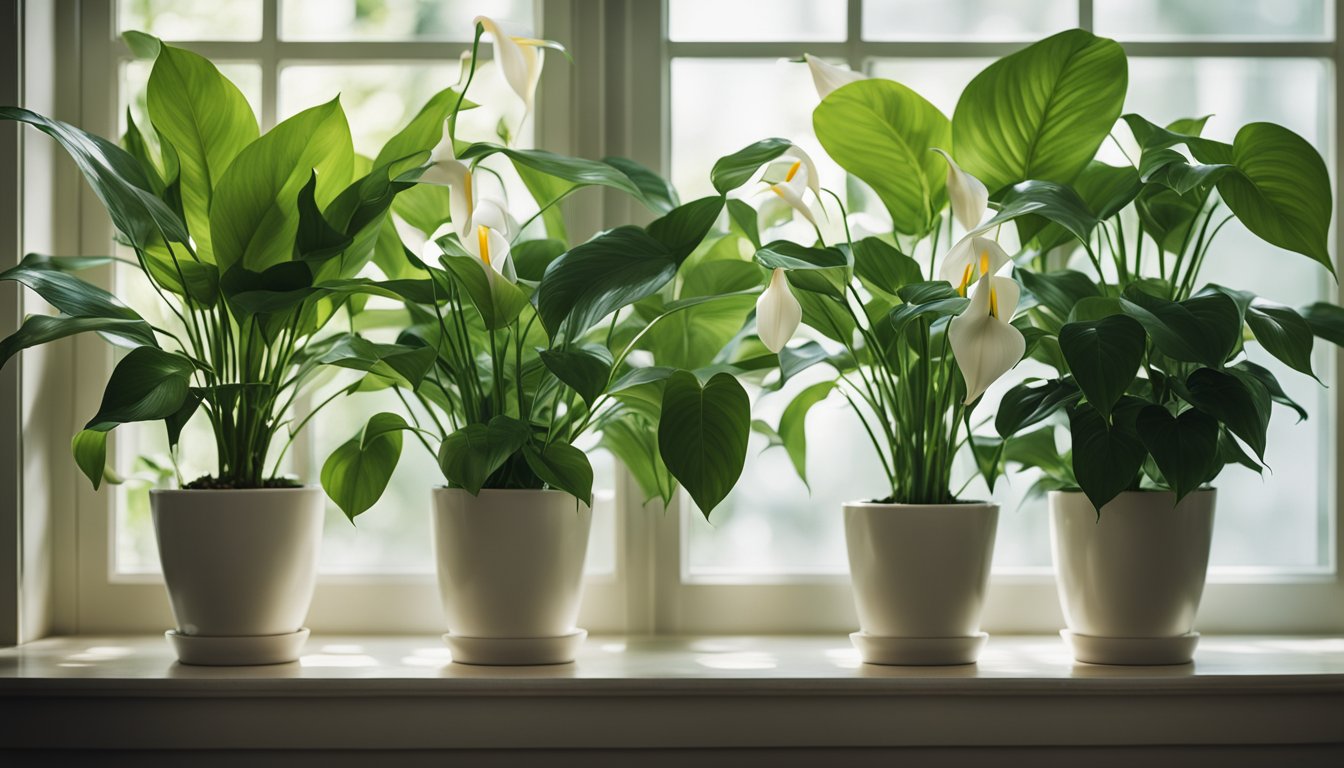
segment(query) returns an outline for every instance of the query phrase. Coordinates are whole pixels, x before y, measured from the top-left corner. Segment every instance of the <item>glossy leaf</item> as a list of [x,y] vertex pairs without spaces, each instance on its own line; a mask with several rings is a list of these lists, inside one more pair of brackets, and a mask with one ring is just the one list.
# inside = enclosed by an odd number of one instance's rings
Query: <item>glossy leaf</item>
[[578,347],[540,350],[539,355],[544,365],[562,382],[574,390],[590,408],[605,389],[610,378],[613,361],[612,353],[605,347],[594,343]]
[[1193,297],[1182,302],[1171,302],[1130,286],[1121,301],[1122,311],[1142,324],[1156,346],[1166,355],[1177,360],[1199,363],[1214,368],[1221,367],[1233,350],[1240,336],[1240,314],[1233,299],[1222,292]]
[[952,131],[948,119],[926,99],[905,86],[890,80],[866,79],[843,86],[829,94],[813,112],[813,126],[818,140],[836,163],[871,187],[890,214],[895,230],[903,234],[923,234],[931,230],[946,200],[946,162],[931,149],[953,146]]
[[[1070,410],[1070,431],[1072,443],[1072,468],[1079,485],[1098,512],[1110,501],[1122,492],[1136,486],[1138,473],[1148,452],[1137,434],[1132,420],[1116,419],[1111,425],[1099,412],[1087,405],[1081,405]],[[1128,410],[1136,410],[1127,403]]]
[[371,417],[360,433],[337,448],[324,462],[320,475],[320,481],[327,494],[351,521],[357,516],[370,508],[382,496],[398,463],[403,445],[402,430],[412,429],[398,413],[382,412]]
[[0,341],[0,368],[21,350],[80,333],[94,331],[128,346],[146,345],[158,346],[144,321],[118,318],[81,317],[31,315],[16,332]]
[[84,429],[77,433],[72,440],[71,446],[72,454],[79,469],[90,481],[94,490],[98,490],[106,474],[107,430]]
[[1337,304],[1326,302],[1317,302],[1305,308],[1302,313],[1314,333],[1318,337],[1338,346],[1344,346],[1344,308]]
[[1312,352],[1314,344],[1314,337],[1311,326],[1293,309],[1261,300],[1255,300],[1246,311],[1246,322],[1258,342],[1272,355],[1292,368],[1313,377]]
[[1216,475],[1221,466],[1218,444],[1219,426],[1217,420],[1197,409],[1189,408],[1174,418],[1164,407],[1150,404],[1139,412],[1136,422],[1137,433],[1163,475],[1174,491],[1178,501]]
[[450,434],[441,444],[438,456],[439,465],[450,485],[465,489],[475,496],[498,469],[530,439],[530,429],[522,422],[506,416],[495,416],[488,424],[476,423],[469,424]]
[[84,428],[107,431],[122,423],[164,419],[175,413],[187,397],[189,382],[194,366],[185,356],[152,347],[144,346],[133,349],[117,363],[107,383],[99,410]]
[[551,488],[569,493],[590,506],[592,501],[593,469],[586,455],[580,450],[567,443],[557,441],[541,446],[533,441],[523,445],[523,454],[531,470]]
[[1127,67],[1125,53],[1117,43],[1080,30],[1069,30],[1052,36],[992,63],[969,83],[961,95],[951,124],[956,158],[965,170],[980,179],[992,191],[1029,179],[1069,183],[1091,160],[1120,115],[1127,88]]
[[777,158],[793,146],[790,141],[779,138],[770,138],[756,142],[716,161],[711,171],[711,180],[716,191],[724,195],[748,182],[762,166]]
[[1190,374],[1185,383],[1192,404],[1214,417],[1248,445],[1257,457],[1263,462],[1271,404],[1268,390],[1254,377],[1239,371],[1222,372],[1202,367]]
[[658,429],[659,451],[669,471],[686,489],[706,518],[736,483],[744,465],[750,427],[750,403],[746,393],[734,377],[725,373],[715,374],[703,387],[691,372],[679,371],[668,378],[664,391]]
[[1080,401],[1082,394],[1078,387],[1069,379],[1056,379],[1041,383],[1025,382],[1010,389],[1004,394],[995,416],[995,428],[1000,436],[1006,438],[1017,434],[1029,427],[1045,420],[1062,408],[1071,408]]
[[780,418],[778,433],[781,443],[785,449],[796,472],[804,484],[808,484],[806,458],[806,418],[812,407],[825,399],[836,386],[836,381],[822,381],[808,387],[798,394],[785,408]]
[[919,262],[876,237],[868,237],[853,244],[852,257],[855,274],[870,288],[892,297],[896,296],[898,290],[904,286],[924,279]]
[[1109,421],[1112,409],[1134,379],[1145,354],[1147,338],[1143,328],[1138,322],[1124,315],[1114,315],[1095,321],[1067,323],[1059,332],[1060,347],[1074,379],[1093,408]]
[[1017,273],[1023,285],[1036,299],[1043,306],[1060,320],[1068,319],[1075,306],[1081,301],[1102,296],[1100,290],[1090,277],[1082,273],[1072,270],[1063,269],[1045,273],[1039,273],[1021,269]]
[[850,263],[844,252],[837,248],[810,248],[789,241],[779,240],[767,244],[757,251],[754,258],[762,266],[770,270],[781,268],[786,270],[791,285],[799,289],[825,294],[837,298],[843,298],[850,279]]
[[319,363],[372,373],[385,379],[413,389],[417,388],[434,364],[435,350],[431,347],[411,347],[407,345],[375,343],[356,335],[347,335],[340,338],[331,349],[319,358]]

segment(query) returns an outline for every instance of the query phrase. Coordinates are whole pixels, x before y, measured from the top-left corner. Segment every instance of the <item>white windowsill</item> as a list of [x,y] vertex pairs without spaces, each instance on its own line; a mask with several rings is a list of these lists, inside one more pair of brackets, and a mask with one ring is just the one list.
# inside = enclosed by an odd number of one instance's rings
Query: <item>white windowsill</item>
[[978,666],[898,669],[860,664],[845,636],[590,638],[575,664],[546,667],[492,668],[452,664],[447,649],[434,637],[312,637],[299,664],[244,668],[187,667],[176,663],[163,637],[54,637],[0,652],[0,748],[227,749],[447,749],[522,748],[591,749],[804,747],[1033,747],[1303,745],[1337,758],[1344,749],[1344,639],[1307,637],[1204,637],[1193,666],[1121,668],[1074,664],[1058,637],[993,637]]

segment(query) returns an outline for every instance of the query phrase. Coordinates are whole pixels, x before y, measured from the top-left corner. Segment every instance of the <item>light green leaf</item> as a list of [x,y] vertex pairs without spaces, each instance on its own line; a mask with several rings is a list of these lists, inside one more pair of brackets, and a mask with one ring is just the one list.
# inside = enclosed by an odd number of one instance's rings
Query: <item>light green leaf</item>
[[846,253],[835,247],[810,248],[783,239],[767,244],[757,251],[754,258],[762,266],[770,270],[781,268],[787,271],[790,284],[800,289],[825,294],[835,298],[845,298],[845,288],[849,285],[852,266]]
[[403,444],[402,430],[412,429],[401,416],[387,411],[372,416],[359,433],[336,449],[324,463],[320,475],[320,481],[327,494],[342,510],[351,521],[376,503],[385,490],[398,463]]
[[107,432],[102,430],[85,429],[76,434],[72,440],[72,453],[79,469],[90,481],[95,491],[99,488],[108,470],[106,466],[106,454]]
[[508,416],[495,416],[488,424],[477,423],[469,424],[449,435],[441,444],[438,457],[440,467],[451,486],[463,488],[475,496],[498,469],[531,438],[530,430],[526,424]]
[[836,381],[823,381],[808,387],[798,394],[785,408],[780,419],[778,433],[781,442],[786,451],[795,470],[804,483],[808,485],[806,461],[806,418],[812,407],[826,398],[836,386]]

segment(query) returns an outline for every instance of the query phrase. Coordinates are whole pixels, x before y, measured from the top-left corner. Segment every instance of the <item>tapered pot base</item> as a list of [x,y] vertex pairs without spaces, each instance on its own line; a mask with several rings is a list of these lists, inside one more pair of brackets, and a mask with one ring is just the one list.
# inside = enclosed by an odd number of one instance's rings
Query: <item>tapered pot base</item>
[[1061,630],[1061,635],[1070,648],[1076,661],[1093,664],[1118,665],[1179,665],[1191,662],[1200,637],[1199,633],[1193,631],[1181,636],[1157,638],[1125,638],[1089,636]]
[[961,665],[975,663],[988,640],[988,634],[983,632],[963,637],[932,638],[886,637],[870,635],[864,632],[855,632],[849,636],[864,663],[880,665],[907,666]]
[[245,666],[281,664],[298,661],[310,632],[306,627],[295,632],[276,635],[246,636],[210,636],[186,635],[173,630],[166,631],[165,635],[181,663],[191,665],[220,666]]
[[442,637],[451,650],[453,662],[474,665],[520,666],[529,665],[550,665],[572,663],[587,636],[586,630],[579,629],[564,635],[550,637],[498,638],[484,638],[456,635],[451,632]]

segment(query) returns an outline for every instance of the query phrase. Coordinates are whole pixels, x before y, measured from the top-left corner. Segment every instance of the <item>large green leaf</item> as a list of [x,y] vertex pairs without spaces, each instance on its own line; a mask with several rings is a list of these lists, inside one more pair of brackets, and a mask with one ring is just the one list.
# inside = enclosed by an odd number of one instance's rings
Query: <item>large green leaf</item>
[[1219,426],[1217,420],[1197,409],[1188,409],[1174,418],[1163,406],[1149,405],[1140,412],[1136,420],[1137,433],[1161,472],[1175,492],[1178,501],[1217,474],[1221,466],[1218,444]]
[[1046,273],[1040,273],[1019,269],[1017,273],[1023,285],[1040,304],[1054,314],[1058,320],[1063,321],[1070,317],[1074,308],[1079,302],[1101,296],[1100,290],[1089,276],[1073,270],[1062,269]]
[[877,237],[868,237],[853,244],[852,253],[854,272],[866,286],[891,298],[896,297],[898,290],[904,286],[924,279],[918,262]]
[[337,100],[305,110],[282,122],[239,153],[217,183],[209,215],[215,258],[222,274],[236,263],[256,272],[291,259],[300,218],[296,202],[303,187],[316,171],[315,201],[319,207],[329,204],[350,181],[353,170],[354,156],[348,124]]
[[946,162],[931,149],[951,147],[953,140],[950,122],[940,111],[916,92],[891,80],[867,79],[845,85],[828,95],[813,112],[813,126],[818,139],[835,162],[871,187],[889,212],[896,231],[906,234],[923,234],[931,230],[946,199]]
[[192,362],[182,355],[147,346],[142,346],[131,350],[115,367],[107,383],[99,410],[84,428],[107,431],[123,423],[164,419],[176,413],[187,397],[190,378],[194,368]]
[[488,424],[477,423],[469,424],[452,433],[442,442],[438,455],[440,468],[451,485],[464,488],[473,495],[477,495],[489,478],[516,452],[530,439],[530,429],[523,422],[502,415],[494,417]]
[[[643,337],[640,347],[653,353],[657,365],[693,369],[709,365],[726,345],[743,327],[754,305],[755,297],[749,294],[727,294],[720,296],[702,296],[667,305],[658,320]],[[700,300],[695,305],[686,305],[686,301]]]
[[1120,115],[1127,88],[1127,65],[1124,51],[1116,42],[1076,29],[1058,33],[991,64],[968,84],[962,93],[951,124],[956,159],[965,170],[980,179],[992,192],[1030,178],[1069,183],[1091,160]]
[[[1072,442],[1072,467],[1079,486],[1098,512],[1110,501],[1125,490],[1135,487],[1138,474],[1148,453],[1136,431],[1133,418],[1117,418],[1110,424],[1099,412],[1087,405],[1081,405],[1070,410],[1070,431]],[[1136,415],[1137,407],[1133,398],[1125,398],[1124,409]]]
[[1094,409],[1109,421],[1112,409],[1134,379],[1145,353],[1147,338],[1143,327],[1135,320],[1124,315],[1113,315],[1095,321],[1067,323],[1059,332],[1060,347],[1076,382]]
[[569,493],[587,505],[592,505],[593,469],[586,455],[580,450],[565,442],[556,441],[543,445],[533,442],[524,443],[523,454],[528,465],[537,476],[552,488]]
[[459,154],[459,159],[463,161],[482,159],[494,154],[501,154],[509,158],[523,176],[528,170],[549,176],[554,182],[543,182],[542,187],[534,189],[529,185],[539,205],[545,206],[584,186],[601,186],[619,190],[633,196],[654,210],[661,210],[667,204],[666,190],[656,190],[652,200],[645,196],[645,189],[651,189],[647,179],[633,180],[622,168],[600,161],[565,156],[539,149],[518,149],[483,142],[470,145]]
[[669,181],[650,169],[632,160],[621,157],[606,157],[601,161],[623,172],[639,190],[645,204],[656,213],[666,214],[681,204],[679,196]]
[[0,341],[0,367],[4,366],[12,356],[25,349],[84,332],[94,331],[115,342],[129,346],[158,346],[152,332],[144,321],[118,318],[33,315],[27,318],[16,332]]
[[1072,188],[1055,182],[1042,180],[1029,180],[1014,185],[1001,195],[1001,205],[995,216],[979,226],[977,231],[986,231],[1009,221],[1027,219],[1034,221],[1044,219],[1060,227],[1079,241],[1086,244],[1098,221],[1087,205]]
[[[433,149],[441,142],[446,120],[459,102],[461,94],[452,88],[445,88],[432,96],[410,121],[383,146],[373,160],[370,167],[375,168],[391,165],[395,167],[396,161]],[[463,100],[461,109],[465,110],[475,106],[472,102]],[[407,168],[397,168],[394,176]]]
[[1001,437],[1008,438],[1031,426],[1047,419],[1061,408],[1072,407],[1080,401],[1082,394],[1077,386],[1069,379],[1057,379],[1039,383],[1027,381],[1014,387],[1004,394],[995,416],[995,428]]
[[368,372],[410,388],[417,388],[434,364],[435,350],[431,347],[414,347],[397,344],[374,343],[356,335],[347,335],[342,337],[319,359],[319,363]]
[[798,476],[807,485],[806,446],[806,418],[812,407],[825,399],[836,386],[836,381],[823,381],[808,387],[801,392],[785,407],[779,422],[778,435]]
[[180,217],[152,192],[153,186],[134,157],[113,143],[68,124],[16,107],[0,107],[0,118],[27,123],[57,140],[72,158],[90,186],[108,211],[114,225],[133,247],[146,248],[161,240],[160,233],[173,242],[186,243],[190,238]]
[[257,120],[242,92],[207,59],[196,53],[162,44],[149,78],[146,96],[151,123],[176,151],[180,166],[180,191],[183,214],[201,260],[214,262],[210,228],[210,211],[214,190],[228,167],[242,150],[259,136]]
[[396,413],[384,412],[373,415],[357,435],[337,448],[324,463],[320,475],[320,481],[327,494],[353,523],[354,518],[368,509],[381,497],[398,463],[403,443],[402,431],[412,428]]
[[1235,301],[1225,293],[1211,293],[1191,298],[1181,302],[1171,302],[1130,286],[1121,301],[1122,311],[1142,324],[1158,348],[1166,355],[1177,360],[1200,363],[1213,368],[1221,367],[1233,350],[1241,334],[1241,317]]
[[1256,299],[1246,311],[1246,322],[1260,344],[1272,355],[1294,369],[1314,377],[1311,362],[1314,338],[1311,326],[1292,308]]
[[572,249],[558,258],[548,267],[537,293],[537,308],[544,325],[554,335],[564,325],[567,333],[575,337],[610,313],[655,293],[672,280],[681,264],[708,232],[722,208],[723,198],[711,197],[685,204],[643,229],[629,225],[616,228]]
[[702,387],[692,372],[678,371],[668,378],[664,391],[658,429],[659,452],[669,471],[686,489],[706,518],[732,488],[740,475],[744,465],[750,428],[750,403],[747,394],[731,374],[717,373]]
[[1234,434],[1245,442],[1263,463],[1266,444],[1266,436],[1271,410],[1271,399],[1265,386],[1252,375],[1233,369],[1224,372],[1201,367],[1190,374],[1185,383],[1191,403],[1224,424]]

